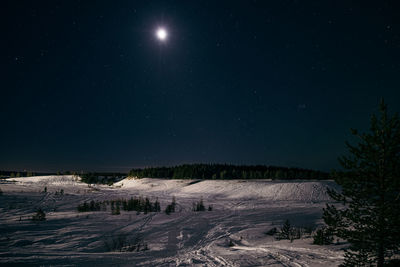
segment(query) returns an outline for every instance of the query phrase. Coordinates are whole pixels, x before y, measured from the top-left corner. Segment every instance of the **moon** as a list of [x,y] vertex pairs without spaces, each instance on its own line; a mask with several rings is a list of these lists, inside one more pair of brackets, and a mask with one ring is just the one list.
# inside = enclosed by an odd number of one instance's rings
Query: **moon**
[[165,28],[163,28],[161,27],[157,29],[156,33],[156,37],[161,41],[165,41],[167,39],[168,35],[168,34]]

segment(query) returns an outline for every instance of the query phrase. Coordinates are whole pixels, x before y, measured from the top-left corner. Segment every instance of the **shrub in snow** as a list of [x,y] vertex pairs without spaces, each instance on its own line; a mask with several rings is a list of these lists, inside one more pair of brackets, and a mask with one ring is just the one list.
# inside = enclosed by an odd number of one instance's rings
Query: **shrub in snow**
[[158,212],[162,211],[161,210],[160,202],[158,201],[158,197],[154,203],[154,210],[152,211]]
[[151,204],[149,199],[146,197],[145,199],[144,210],[143,208],[144,214],[146,214],[151,211],[152,211],[152,204]]
[[168,216],[171,212],[175,212],[175,208],[174,205],[170,204],[168,205],[167,206],[165,210],[165,212]]
[[313,244],[320,245],[327,245],[332,244],[333,240],[334,239],[331,231],[327,228],[321,228],[316,231],[316,233],[313,238]]
[[176,202],[175,197],[173,197],[172,200],[171,204],[168,205],[165,210],[165,212],[168,216],[171,212],[175,212]]
[[36,214],[32,216],[32,220],[35,221],[42,221],[46,220],[46,216],[44,211],[40,208],[38,209]]
[[130,240],[128,238],[126,234],[120,233],[122,234],[116,235],[118,236],[113,236],[104,241],[104,245],[107,251],[132,252],[137,250],[137,252],[142,251],[149,250],[147,243],[144,242],[142,238],[138,235],[134,238]]
[[276,227],[273,228],[269,230],[264,234],[272,236],[276,234],[277,234],[278,231]]
[[277,239],[281,240],[282,239],[290,239],[293,230],[289,220],[287,219],[284,223],[281,229],[280,230],[279,234],[277,238]]
[[78,205],[77,209],[79,213],[80,212],[99,211],[101,210],[101,203],[100,201],[96,201],[96,202],[93,200],[88,203],[86,201],[82,204]]
[[153,204],[147,196],[144,200],[142,197],[136,198],[132,198],[132,196],[129,200],[121,199],[123,200],[119,200],[115,201],[120,204],[121,202],[123,210],[128,211],[137,211],[138,213],[142,212],[146,213],[151,212],[160,212],[161,210],[160,202],[159,202],[157,197],[155,201]]
[[292,231],[292,233],[290,237],[290,241],[293,242],[294,239],[301,239],[303,235],[303,229],[301,228],[293,228]]
[[153,204],[147,196],[144,200],[142,197],[136,198],[138,197],[132,197],[128,200],[122,199],[116,201],[116,203],[118,203],[122,204],[122,209],[126,211],[134,211],[147,213],[150,212],[157,212],[161,211],[160,203],[159,202],[157,198]]
[[61,191],[57,191],[56,190],[55,195],[64,195],[64,190],[62,189],[59,190]]
[[200,201],[196,203],[195,201],[193,204],[193,211],[204,211],[206,210],[202,199],[200,199]]
[[306,234],[311,235],[313,232],[315,228],[312,226],[307,226],[303,227],[303,232]]
[[115,210],[113,207],[112,209],[112,213],[110,214],[115,215],[120,215],[120,206],[118,205],[117,204]]
[[[77,209],[79,212],[98,211],[107,211],[107,206],[111,205],[111,211],[113,215],[118,215],[117,208],[120,212],[121,209],[125,211],[137,211],[138,215],[141,212],[147,213],[150,212],[160,212],[161,210],[160,202],[156,198],[155,202],[151,202],[149,198],[137,197],[132,197],[129,199],[118,199],[102,201],[95,201],[93,200],[89,202],[85,202],[78,205]],[[175,204],[172,205],[175,206]]]
[[299,239],[301,238],[303,233],[303,229],[294,227],[291,225],[289,220],[287,219],[280,230],[280,231],[277,236],[276,239],[281,240],[286,239],[291,241],[292,243],[294,239]]

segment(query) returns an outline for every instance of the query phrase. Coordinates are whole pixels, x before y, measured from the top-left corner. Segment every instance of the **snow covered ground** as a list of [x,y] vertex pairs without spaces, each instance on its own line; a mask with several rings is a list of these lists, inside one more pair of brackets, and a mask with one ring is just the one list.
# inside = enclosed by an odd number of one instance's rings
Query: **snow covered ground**
[[[329,199],[326,193],[326,187],[338,188],[333,181],[306,181],[226,180],[222,181],[204,180],[125,179],[111,186],[103,185],[89,186],[81,182],[79,177],[69,176],[43,176],[37,177],[11,178],[0,182],[0,187],[4,194],[0,198],[0,265],[59,265],[140,266],[336,266],[342,261],[343,253],[340,245],[320,246],[312,245],[312,238],[307,237],[291,242],[287,240],[278,240],[264,233],[275,227],[279,228],[288,218],[292,224],[299,227],[315,227],[321,223],[322,208]],[[77,212],[77,206],[85,201],[129,198],[133,196],[149,197],[153,201],[158,197],[163,211],[174,195],[176,199],[177,211],[168,215],[163,212],[143,214],[132,211],[121,211],[121,215],[111,215],[111,211]],[[107,247],[119,240],[135,245],[140,239],[141,245],[146,244],[149,249],[132,252],[111,251]],[[192,203],[202,198],[206,207],[212,205],[213,211],[192,212]],[[42,208],[46,213],[47,221],[37,222],[30,220],[38,208]],[[60,194],[61,188],[65,194]]]

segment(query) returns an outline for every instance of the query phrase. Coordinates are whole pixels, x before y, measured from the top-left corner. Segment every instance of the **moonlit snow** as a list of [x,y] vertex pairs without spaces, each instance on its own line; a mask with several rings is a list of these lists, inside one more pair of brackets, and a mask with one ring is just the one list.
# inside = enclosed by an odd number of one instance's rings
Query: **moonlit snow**
[[[102,185],[88,185],[81,182],[78,176],[42,176],[34,177],[12,178],[0,181],[0,187],[3,193],[0,197],[0,265],[17,265],[21,264],[44,265],[53,265],[166,266],[337,266],[343,259],[342,245],[318,246],[312,244],[312,237],[306,236],[292,242],[288,240],[278,240],[264,233],[275,227],[279,228],[287,218],[292,224],[299,227],[317,226],[321,224],[322,209],[329,198],[326,193],[326,187],[338,189],[337,185],[330,181],[211,180],[123,179],[112,186]],[[112,215],[108,206],[107,211],[77,212],[77,206],[85,201],[97,200],[101,201],[129,197],[138,196],[148,197],[153,202],[157,197],[161,204],[162,212],[152,212],[145,214],[121,210],[121,215]],[[147,247],[138,251],[109,251],[106,244],[111,240],[117,241],[119,237],[131,240],[140,238]],[[196,212],[192,211],[192,204],[202,199],[206,207],[212,205],[212,211]],[[36,222],[31,220],[37,208],[42,208],[46,214],[46,221]],[[176,212],[168,215],[163,211],[170,202],[173,196],[177,199]],[[62,188],[63,194],[59,193]]]

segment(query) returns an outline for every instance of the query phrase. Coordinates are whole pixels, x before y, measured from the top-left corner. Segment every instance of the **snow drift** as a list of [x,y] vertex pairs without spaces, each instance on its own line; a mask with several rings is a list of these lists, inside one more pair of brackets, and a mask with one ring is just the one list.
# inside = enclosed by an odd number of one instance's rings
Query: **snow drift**
[[330,199],[326,191],[326,188],[339,189],[338,185],[332,181],[313,181],[305,180],[283,181],[257,180],[168,180],[148,178],[136,179],[127,178],[113,185],[122,189],[137,191],[168,194],[185,197],[194,196],[202,196],[207,197],[211,196],[230,199],[263,199],[277,201],[301,201],[310,202],[329,201]]

